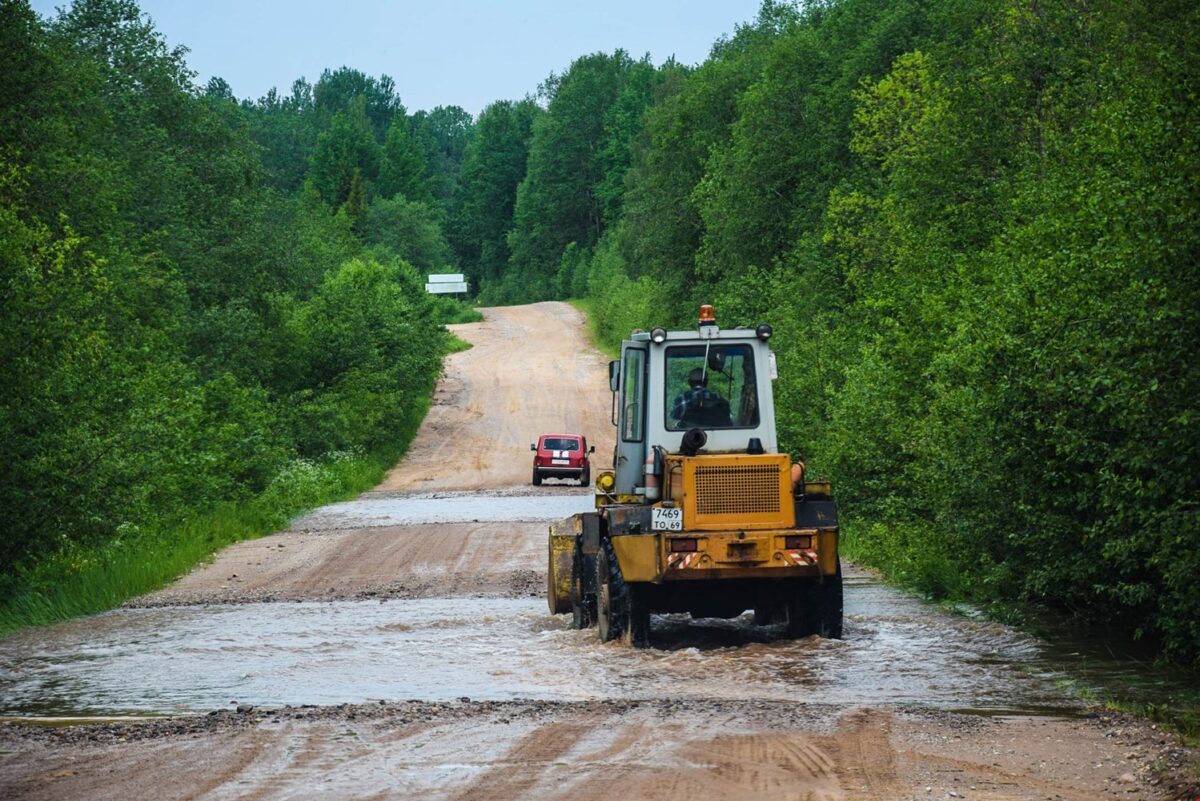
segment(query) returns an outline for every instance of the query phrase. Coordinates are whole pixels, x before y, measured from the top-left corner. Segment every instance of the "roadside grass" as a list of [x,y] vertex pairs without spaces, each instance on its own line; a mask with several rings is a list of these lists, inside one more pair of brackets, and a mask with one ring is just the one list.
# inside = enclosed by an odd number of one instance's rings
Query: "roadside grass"
[[585,297],[570,299],[564,301],[584,314],[587,320],[587,326],[588,338],[591,345],[611,359],[618,359],[620,355],[619,347],[610,347],[603,342],[598,331],[598,318],[594,311],[596,301],[592,298]]
[[[994,600],[980,604],[981,593],[967,581],[952,555],[927,546],[941,540],[928,534],[920,522],[843,520],[839,546],[842,556],[849,561],[878,570],[887,583],[917,595],[953,613],[963,613],[963,603],[986,614],[987,618],[1013,627],[1042,639],[1052,639],[1069,628],[1072,620],[1032,604],[1019,604]],[[1088,687],[1068,675],[1059,682],[1066,689],[1088,702],[1148,719],[1177,734],[1186,746],[1200,746],[1200,693],[1189,680],[1179,677],[1180,670],[1172,681],[1164,680],[1161,689],[1149,692],[1143,687],[1109,687],[1099,690]],[[1164,674],[1171,671],[1170,666],[1158,665]],[[1156,700],[1146,700],[1146,695],[1153,695]],[[922,547],[913,547],[918,542],[927,544]]]
[[[136,531],[119,541],[101,547],[69,549],[14,578],[0,604],[0,635],[26,627],[43,625],[113,609],[130,599],[158,589],[181,577],[226,546],[277,532],[296,516],[315,507],[350,498],[377,485],[405,453],[428,410],[435,382],[432,377],[422,401],[396,433],[392,442],[370,453],[331,453],[319,461],[296,459],[288,463],[262,492],[253,497],[222,503],[206,510],[182,513],[173,524]],[[472,346],[451,333],[442,342],[443,353],[464,350]]]
[[458,353],[473,348],[472,344],[458,336],[452,332],[447,332],[445,350],[446,354]]
[[439,324],[444,325],[478,322],[483,320],[483,315],[473,306],[468,302],[445,296],[433,296],[430,301],[434,310],[435,318]]
[[207,512],[189,516],[160,531],[148,531],[101,549],[80,549],[58,555],[19,579],[16,590],[0,608],[0,634],[24,627],[45,624],[111,609],[129,599],[159,588],[181,576],[229,544],[276,532],[297,514],[315,506],[348,498],[377,484],[394,460],[391,452],[365,456],[338,453],[319,463],[296,460],[287,465],[262,494],[244,501],[224,503]]
[[[1191,747],[1200,746],[1200,698],[1171,698],[1158,702],[1139,702],[1111,696],[1103,698],[1102,702],[1107,708],[1143,717],[1148,719],[1179,735],[1184,745]],[[1195,766],[1200,771],[1200,762]]]

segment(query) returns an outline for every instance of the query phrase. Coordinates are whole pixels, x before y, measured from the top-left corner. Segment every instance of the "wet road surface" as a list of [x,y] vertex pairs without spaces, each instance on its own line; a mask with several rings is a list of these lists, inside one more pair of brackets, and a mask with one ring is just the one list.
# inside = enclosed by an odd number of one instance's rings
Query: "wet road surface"
[[530,699],[552,700],[686,698],[763,699],[795,703],[920,704],[946,708],[1071,711],[1080,703],[1062,688],[1035,641],[1000,626],[945,614],[864,577],[848,581],[846,640],[786,640],[779,627],[755,627],[749,619],[694,621],[685,616],[655,617],[655,648],[642,651],[598,643],[594,630],[572,631],[565,616],[549,616],[542,599],[451,599],[238,605],[122,610],[0,640],[0,695],[3,715],[57,715],[200,712],[225,707],[231,700],[262,706],[355,703],[377,700]]

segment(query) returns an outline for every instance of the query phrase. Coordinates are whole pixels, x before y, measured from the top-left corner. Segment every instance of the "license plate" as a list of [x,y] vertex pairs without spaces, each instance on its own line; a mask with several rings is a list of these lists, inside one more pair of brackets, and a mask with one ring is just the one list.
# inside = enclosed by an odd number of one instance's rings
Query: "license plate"
[[656,507],[652,509],[652,530],[678,531],[682,531],[683,527],[683,520],[682,509],[679,507],[668,508]]
[[569,465],[569,459],[552,459],[552,465]]

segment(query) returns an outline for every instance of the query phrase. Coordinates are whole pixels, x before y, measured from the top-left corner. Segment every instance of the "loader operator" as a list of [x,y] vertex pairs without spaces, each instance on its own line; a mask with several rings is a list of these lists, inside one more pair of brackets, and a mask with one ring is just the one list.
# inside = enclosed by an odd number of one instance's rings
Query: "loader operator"
[[670,414],[671,419],[679,421],[679,428],[687,428],[695,426],[708,428],[732,426],[729,403],[718,393],[707,388],[707,373],[703,368],[698,367],[690,371],[688,378],[689,389],[679,393],[674,400]]

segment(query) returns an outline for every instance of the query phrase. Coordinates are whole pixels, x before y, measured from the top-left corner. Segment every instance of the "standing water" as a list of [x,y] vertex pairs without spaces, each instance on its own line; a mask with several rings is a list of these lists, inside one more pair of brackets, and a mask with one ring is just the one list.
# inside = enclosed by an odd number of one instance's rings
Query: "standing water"
[[25,632],[0,640],[0,714],[45,716],[196,712],[226,707],[232,702],[269,706],[413,699],[442,700],[467,696],[474,699],[719,698],[855,704],[914,704],[953,708],[1073,710],[1079,704],[1063,686],[1045,645],[1000,625],[949,615],[866,578],[848,580],[846,590],[846,639],[789,641],[779,628],[754,627],[747,616],[731,621],[692,621],[683,615],[654,618],[655,649],[633,650],[618,644],[599,645],[594,630],[572,631],[563,616],[549,616],[541,599],[444,599],[254,604],[122,610]]

